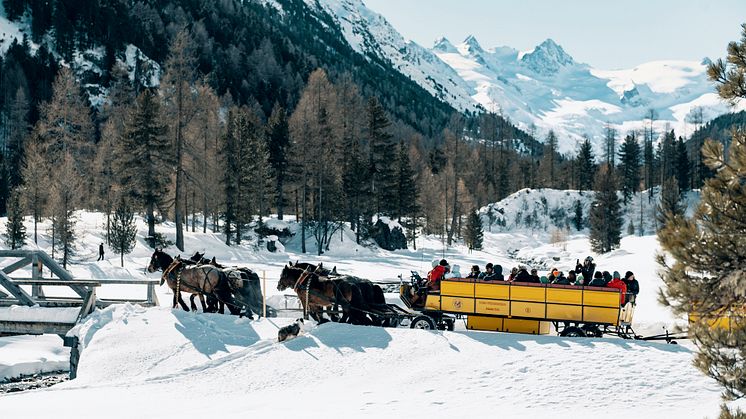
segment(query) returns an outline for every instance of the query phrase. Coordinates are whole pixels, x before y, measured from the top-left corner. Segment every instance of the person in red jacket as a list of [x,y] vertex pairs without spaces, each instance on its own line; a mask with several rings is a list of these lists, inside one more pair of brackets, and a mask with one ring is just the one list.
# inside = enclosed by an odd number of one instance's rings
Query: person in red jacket
[[621,291],[620,300],[620,306],[624,306],[625,302],[625,298],[627,290],[626,285],[616,274],[611,281],[605,286],[618,289]]
[[437,266],[432,269],[428,274],[428,284],[427,282],[428,289],[438,291],[440,288],[440,282],[449,270],[448,262],[444,259],[442,259]]

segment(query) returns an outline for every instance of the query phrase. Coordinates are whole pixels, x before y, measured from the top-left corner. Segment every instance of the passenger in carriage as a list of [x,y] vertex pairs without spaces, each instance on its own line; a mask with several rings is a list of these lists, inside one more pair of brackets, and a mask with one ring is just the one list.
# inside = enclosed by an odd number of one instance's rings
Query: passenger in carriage
[[621,293],[620,298],[620,306],[624,306],[625,302],[625,299],[627,291],[627,287],[623,281],[619,277],[618,272],[615,272],[613,279],[606,285],[607,287],[619,289]]
[[628,301],[635,305],[636,303],[636,297],[639,292],[639,284],[634,275],[631,271],[626,271],[623,281],[627,287],[627,293]]
[[533,278],[529,273],[526,267],[522,266],[516,269],[519,269],[514,277],[513,282],[517,282],[534,283],[534,279]]
[[481,274],[480,269],[478,265],[473,265],[469,274],[467,277],[467,278],[472,279],[477,279],[481,277]]
[[576,285],[577,283],[577,276],[575,272],[571,270],[572,271],[569,271],[567,275],[567,279],[570,285]]
[[508,281],[512,282],[513,281],[514,281],[518,272],[518,267],[514,267],[511,269],[511,273],[509,274]]
[[433,290],[440,291],[440,282],[448,272],[450,270],[450,266],[446,260],[442,258],[437,266],[432,269],[428,274],[427,280],[427,286],[429,290]]
[[574,285],[579,286],[584,286],[585,284],[585,279],[583,275],[581,274],[582,275],[577,275],[577,277]]
[[485,266],[485,271],[480,273],[479,279],[484,279],[486,280],[488,276],[493,275],[494,272],[492,263],[487,263]]
[[604,282],[604,286],[608,285],[608,284],[612,279],[612,275],[607,271],[603,271],[602,275]]
[[537,283],[541,283],[540,278],[539,278],[537,269],[534,268],[533,270],[532,268],[530,273],[532,278],[532,282]]
[[570,285],[570,282],[568,278],[564,276],[562,272],[558,270],[553,270],[554,278],[552,282],[552,284],[561,285]]
[[452,270],[447,270],[449,271],[445,274],[444,278],[448,279],[453,278],[462,278],[462,276],[460,272],[460,265],[453,265],[453,266]]
[[596,266],[593,262],[593,258],[591,256],[587,256],[581,265],[578,259],[576,262],[576,266],[575,270],[576,274],[582,274],[584,278],[590,279],[594,277],[594,274]]
[[596,271],[594,277],[588,284],[588,286],[600,287],[604,287],[606,283],[603,278],[602,274],[600,271]]

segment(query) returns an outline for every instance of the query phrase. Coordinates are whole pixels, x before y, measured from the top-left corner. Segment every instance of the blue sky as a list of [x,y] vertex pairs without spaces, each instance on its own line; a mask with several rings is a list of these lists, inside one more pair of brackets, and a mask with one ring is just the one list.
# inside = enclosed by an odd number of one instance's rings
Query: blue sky
[[368,7],[384,15],[405,38],[411,39],[429,48],[437,37],[444,36],[456,44],[472,33],[484,48],[505,45],[521,50],[529,50],[547,38],[552,38],[577,60],[602,69],[628,68],[647,61],[663,59],[700,60],[705,57],[716,58],[724,56],[727,42],[740,39],[740,23],[746,23],[746,0],[622,0],[616,1],[594,0],[526,0],[522,1],[474,0],[363,0]]

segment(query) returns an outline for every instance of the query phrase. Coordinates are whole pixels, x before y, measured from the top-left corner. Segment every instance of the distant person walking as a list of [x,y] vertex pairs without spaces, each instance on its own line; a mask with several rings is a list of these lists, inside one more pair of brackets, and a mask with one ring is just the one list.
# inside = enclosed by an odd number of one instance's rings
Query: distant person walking
[[104,244],[102,243],[100,243],[99,248],[99,256],[97,260],[98,261],[103,261],[104,259]]

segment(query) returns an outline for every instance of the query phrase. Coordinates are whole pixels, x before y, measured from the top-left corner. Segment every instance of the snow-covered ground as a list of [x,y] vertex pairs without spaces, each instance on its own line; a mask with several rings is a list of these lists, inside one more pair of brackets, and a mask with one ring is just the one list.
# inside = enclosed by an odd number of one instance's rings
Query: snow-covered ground
[[[76,416],[146,417],[174,417],[186,414],[212,414],[267,413],[316,417],[323,415],[437,417],[495,412],[503,416],[556,417],[715,417],[719,404],[719,388],[691,365],[695,349],[686,340],[677,345],[616,339],[581,339],[465,331],[461,324],[455,332],[435,332],[329,324],[318,326],[306,323],[304,336],[282,344],[276,343],[277,329],[293,321],[288,317],[252,321],[219,314],[187,313],[169,308],[172,295],[166,286],[156,289],[163,307],[149,309],[128,305],[112,306],[89,317],[79,330],[83,347],[77,379],[51,388],[0,397],[2,417],[20,417],[30,405],[33,418],[53,415],[60,406],[96,406],[74,410]],[[272,253],[255,244],[226,247],[220,234],[185,233],[186,254],[202,251],[224,263],[245,265],[266,274],[268,301],[279,307],[285,299],[275,288],[281,269],[288,260],[320,261],[341,271],[378,281],[408,277],[410,270],[428,271],[431,260],[444,257],[467,273],[472,264],[498,263],[507,268],[526,262],[544,272],[554,265],[565,271],[590,253],[603,271],[634,271],[642,289],[633,327],[644,335],[662,333],[664,328],[683,323],[655,301],[660,284],[654,257],[659,248],[655,235],[624,237],[620,249],[602,256],[591,253],[585,230],[568,236],[566,242],[550,244],[551,228],[532,229],[516,227],[514,231],[485,231],[485,250],[470,253],[462,244],[446,248],[437,236],[418,239],[417,250],[387,251],[355,244],[353,232],[339,232],[325,255],[301,254],[299,234],[284,243],[284,252]],[[119,257],[107,251],[106,261],[96,262],[98,244],[102,241],[103,215],[81,212],[78,223],[79,245],[71,271],[79,278],[158,278],[158,274],[143,273],[152,251],[142,241],[147,227],[140,221],[138,243],[133,253],[125,256],[125,268],[119,267]],[[59,336],[0,338],[0,378],[63,367],[67,356]],[[144,297],[145,286],[103,286],[98,295]],[[42,228],[38,247],[50,251],[47,230]],[[173,225],[161,224],[157,230],[173,240]],[[272,221],[273,225],[296,231],[295,223]],[[308,239],[309,253],[315,248]]]

